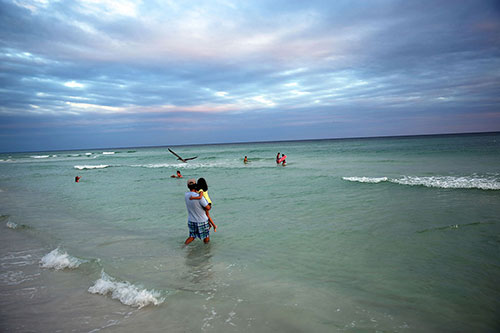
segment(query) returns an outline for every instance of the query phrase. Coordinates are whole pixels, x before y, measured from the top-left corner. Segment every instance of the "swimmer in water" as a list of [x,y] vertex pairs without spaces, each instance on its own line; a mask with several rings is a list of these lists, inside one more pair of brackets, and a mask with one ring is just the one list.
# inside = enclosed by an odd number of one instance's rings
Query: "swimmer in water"
[[183,177],[180,172],[181,171],[177,170],[176,175],[171,175],[171,178],[183,178]]

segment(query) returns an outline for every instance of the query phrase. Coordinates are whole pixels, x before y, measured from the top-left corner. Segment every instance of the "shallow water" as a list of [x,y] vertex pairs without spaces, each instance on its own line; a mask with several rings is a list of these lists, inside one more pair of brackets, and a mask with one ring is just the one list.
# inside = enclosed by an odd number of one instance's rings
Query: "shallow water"
[[[494,331],[499,328],[500,226],[500,134],[238,144],[173,147],[183,157],[199,156],[188,163],[179,163],[166,147],[6,154],[0,155],[1,244],[0,248],[1,331],[161,331],[177,332],[292,331],[388,331],[393,332]],[[207,246],[199,240],[184,248],[187,231],[184,197],[187,178],[206,178],[214,205],[211,214],[219,228]],[[277,151],[287,154],[287,167],[276,166],[275,158]],[[169,178],[179,169],[185,179]],[[73,182],[76,174],[82,177],[79,183]],[[245,154],[251,162],[243,164]]]

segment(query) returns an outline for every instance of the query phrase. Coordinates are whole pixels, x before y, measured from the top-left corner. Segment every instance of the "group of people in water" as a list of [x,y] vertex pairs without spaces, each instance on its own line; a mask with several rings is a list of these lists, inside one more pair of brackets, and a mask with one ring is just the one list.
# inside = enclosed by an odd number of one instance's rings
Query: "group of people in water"
[[[282,166],[286,166],[286,162],[287,154],[286,156],[283,152],[282,156],[279,151],[277,154],[276,161],[276,163],[277,165],[282,164]],[[245,156],[243,161],[245,165],[246,164],[248,163],[248,159],[247,156]]]
[[277,153],[276,161],[277,165],[282,164],[282,166],[286,166],[286,161],[287,155],[286,155],[283,153],[280,158],[280,152]]
[[[209,232],[212,227],[216,233],[217,228],[209,212],[212,207],[212,202],[208,194],[208,186],[206,180],[203,178],[199,178],[197,182],[194,178],[187,181],[187,186],[189,191],[185,193],[185,200],[188,213],[188,220],[189,236],[185,241],[185,245],[190,244],[195,238],[203,239],[204,243],[208,243],[210,240],[210,236]],[[276,159],[276,164],[285,166],[287,156],[278,152]],[[184,178],[178,169],[175,174],[170,176],[172,178]],[[248,157],[244,156],[244,163],[248,164]],[[75,182],[79,182],[80,176],[75,176]]]

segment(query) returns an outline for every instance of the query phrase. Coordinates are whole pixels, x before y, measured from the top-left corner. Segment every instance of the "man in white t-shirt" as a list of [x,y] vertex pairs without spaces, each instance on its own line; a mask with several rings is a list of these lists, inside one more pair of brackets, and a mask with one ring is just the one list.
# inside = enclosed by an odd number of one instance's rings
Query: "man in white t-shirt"
[[208,243],[210,241],[209,234],[209,227],[208,218],[206,214],[205,207],[210,208],[206,199],[202,197],[200,200],[191,200],[188,198],[195,196],[196,198],[200,194],[197,192],[196,181],[195,179],[190,179],[187,181],[187,185],[190,191],[185,193],[185,198],[186,206],[188,214],[188,219],[189,237],[186,239],[185,244],[186,245],[190,243],[196,238],[203,239],[204,243]]

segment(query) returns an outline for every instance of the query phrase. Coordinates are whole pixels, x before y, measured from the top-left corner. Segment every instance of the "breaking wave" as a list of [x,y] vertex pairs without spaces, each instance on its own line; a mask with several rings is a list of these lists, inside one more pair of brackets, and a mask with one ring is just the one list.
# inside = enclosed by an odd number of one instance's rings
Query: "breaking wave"
[[343,177],[344,180],[356,182],[367,183],[378,183],[388,181],[388,178],[386,177],[373,178],[369,177]]
[[74,166],[75,169],[82,170],[99,169],[107,168],[111,166],[107,165],[84,165],[80,166],[76,165],[78,166]]
[[161,296],[160,292],[153,290],[142,289],[126,281],[124,282],[118,282],[112,277],[108,275],[102,270],[101,276],[87,291],[93,294],[109,295],[113,298],[118,300],[122,303],[133,307],[142,308],[149,305],[158,305],[164,302],[165,298]]
[[42,257],[40,261],[41,267],[45,268],[49,268],[57,270],[62,270],[67,268],[72,269],[77,268],[83,263],[88,262],[85,260],[70,256],[67,252],[63,251],[57,248],[52,251],[43,257]]
[[11,229],[17,229],[18,227],[19,226],[15,223],[10,221],[9,220],[6,224],[7,227]]
[[446,176],[429,176],[425,177],[413,176],[404,176],[399,178],[377,177],[342,177],[343,180],[355,182],[368,183],[373,183],[388,182],[402,185],[417,186],[423,186],[432,188],[455,189],[470,189],[493,190],[500,190],[500,182],[497,178],[491,177],[463,176],[464,177]]

